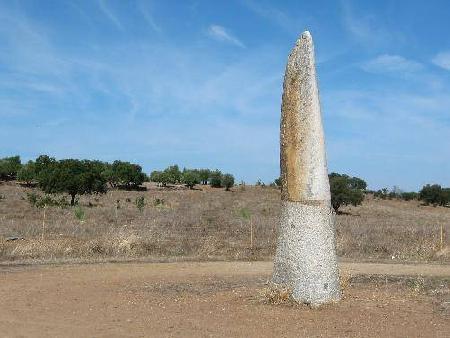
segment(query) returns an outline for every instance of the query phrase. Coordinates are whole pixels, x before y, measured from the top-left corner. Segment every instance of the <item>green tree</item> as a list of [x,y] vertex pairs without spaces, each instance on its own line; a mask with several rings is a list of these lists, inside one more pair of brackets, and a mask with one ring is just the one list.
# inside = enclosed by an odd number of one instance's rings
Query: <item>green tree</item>
[[50,157],[47,155],[41,155],[37,157],[35,161],[35,169],[37,179],[39,175],[44,169],[46,169],[52,165],[56,162],[55,158]]
[[165,188],[169,182],[169,176],[166,172],[162,171],[153,171],[150,176],[150,181],[158,183],[159,186],[164,186]]
[[20,170],[22,165],[21,164],[20,156],[13,156],[11,157],[7,157],[0,159],[0,180],[12,180],[16,179],[18,171]]
[[107,172],[110,176],[111,181],[112,181],[117,185],[123,186],[127,189],[136,188],[142,184],[146,179],[146,175],[142,171],[142,166],[128,162],[121,161],[115,160],[111,166],[111,173]]
[[184,184],[191,189],[195,186],[195,185],[200,183],[200,180],[198,171],[184,169],[183,171],[181,180],[183,184]]
[[71,205],[75,205],[75,197],[78,195],[96,193],[106,193],[106,181],[102,174],[100,167],[96,161],[69,159],[64,160],[56,161],[45,166],[39,174],[39,185],[44,192],[49,193],[68,193],[71,197]]
[[18,171],[17,176],[17,180],[18,180],[27,184],[27,185],[31,185],[36,179],[37,177],[36,170],[36,166],[35,162],[31,161],[30,161],[26,163],[28,164],[23,165],[21,169]]
[[348,205],[350,204],[356,206],[362,204],[364,197],[364,193],[367,186],[366,182],[360,178],[354,177],[350,177],[344,174],[331,173],[329,176],[330,183],[331,197],[331,203],[335,211],[338,212],[339,208],[343,205]]
[[419,199],[423,201],[427,205],[431,204],[434,206],[440,205],[443,206],[447,205],[450,201],[450,196],[449,188],[443,189],[440,185],[436,184],[432,185],[428,184],[423,187],[419,193]]
[[209,179],[209,183],[211,187],[218,188],[222,187],[222,172],[216,169],[215,171],[211,172]]
[[227,174],[229,173],[222,175],[221,180],[221,185],[224,186],[226,191],[229,191],[232,186],[233,188],[234,184],[234,176],[231,174]]
[[201,182],[203,185],[207,185],[211,174],[211,170],[207,169],[200,169],[199,172],[199,178]]
[[118,186],[119,182],[119,177],[118,177],[116,172],[113,169],[112,164],[108,163],[104,163],[104,165],[102,171],[102,175],[104,178],[112,188],[116,188]]
[[174,165],[167,167],[164,171],[165,176],[163,176],[163,178],[166,182],[167,180],[166,185],[167,183],[172,184],[176,184],[181,182],[181,179],[182,173],[179,168],[178,165]]
[[281,187],[282,181],[281,182],[281,177],[278,178],[274,180],[274,184],[278,187]]
[[450,203],[450,188],[443,188],[442,191],[442,198],[441,205],[444,206]]
[[162,184],[162,171],[155,171],[157,170],[150,172],[150,176],[149,178],[151,182],[159,183],[158,184],[158,185]]

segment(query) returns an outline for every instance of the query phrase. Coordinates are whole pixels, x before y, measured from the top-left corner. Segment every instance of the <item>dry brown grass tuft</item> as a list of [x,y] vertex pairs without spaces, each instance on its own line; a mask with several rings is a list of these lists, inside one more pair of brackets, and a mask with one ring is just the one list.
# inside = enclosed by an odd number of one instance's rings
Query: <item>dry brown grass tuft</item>
[[[26,199],[26,193],[35,190],[18,186],[12,182],[0,184],[0,195],[5,196],[0,201],[0,261],[24,260],[93,259],[152,257],[196,257],[201,260],[215,258],[236,260],[261,259],[270,259],[274,253],[280,198],[278,189],[248,186],[244,189],[237,187],[230,192],[199,185],[200,190],[176,189],[161,189],[149,183],[147,191],[111,191],[101,196],[81,196],[80,206],[84,213],[84,220],[76,219],[74,208],[48,207],[44,219],[43,210],[32,207]],[[440,228],[443,224],[444,234],[450,231],[450,208],[419,206],[418,202],[391,201],[375,200],[368,198],[362,206],[342,209],[347,213],[337,216],[337,251],[341,257],[371,260],[387,259],[397,261],[411,260],[418,261],[450,261],[447,237],[442,248],[440,240]],[[146,204],[141,213],[134,202],[139,196],[144,196]],[[26,240],[6,241],[8,236],[24,237]],[[116,208],[118,200],[120,208]]]
[[293,299],[292,294],[292,290],[288,288],[284,287],[271,283],[268,286],[260,291],[260,295],[261,295],[264,303],[275,305],[297,305],[298,303]]

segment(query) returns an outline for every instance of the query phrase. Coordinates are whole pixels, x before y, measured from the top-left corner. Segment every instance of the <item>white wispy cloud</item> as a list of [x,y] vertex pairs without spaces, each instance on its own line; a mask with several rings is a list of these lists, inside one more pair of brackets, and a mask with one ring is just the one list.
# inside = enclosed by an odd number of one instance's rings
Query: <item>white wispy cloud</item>
[[[295,19],[288,14],[284,11],[276,7],[267,4],[260,1],[247,0],[242,3],[248,8],[248,9],[257,15],[267,20],[280,27],[284,30],[290,32],[295,32],[297,35],[299,31],[305,28],[300,26],[298,18]],[[305,22],[302,23],[305,24]]]
[[103,14],[120,30],[123,31],[124,29],[124,27],[122,23],[115,14],[108,6],[104,0],[98,0],[98,5]]
[[147,5],[142,2],[139,2],[138,4],[138,8],[148,25],[156,32],[161,32],[161,28],[156,22],[150,10]]
[[213,24],[209,26],[208,31],[208,35],[217,40],[227,42],[233,44],[242,48],[245,48],[245,45],[236,37],[232,34],[224,27],[219,25]]
[[368,61],[361,64],[361,68],[367,72],[376,73],[412,73],[423,69],[423,65],[418,62],[404,58],[404,57],[399,55],[395,55],[383,54],[373,59]]
[[432,60],[433,63],[438,66],[442,68],[450,71],[450,51],[445,51],[447,52],[442,52],[437,54]]
[[364,12],[357,11],[349,0],[341,0],[341,18],[344,29],[349,33],[353,39],[365,47],[372,48],[389,45],[389,44],[394,42],[398,43],[403,41],[403,36],[397,31],[391,31],[386,28],[383,18],[375,15],[369,12]]

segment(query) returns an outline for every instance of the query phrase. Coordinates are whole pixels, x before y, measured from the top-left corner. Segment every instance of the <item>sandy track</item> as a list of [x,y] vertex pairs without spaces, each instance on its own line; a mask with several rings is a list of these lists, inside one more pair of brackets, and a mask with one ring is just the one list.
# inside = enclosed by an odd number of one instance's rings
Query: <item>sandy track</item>
[[[388,283],[381,286],[373,284],[359,284],[345,288],[343,301],[336,305],[331,305],[318,309],[311,309],[305,306],[269,305],[262,294],[272,269],[271,262],[217,262],[189,263],[143,263],[8,267],[0,267],[0,336],[112,337],[211,336],[422,336],[444,337],[450,330],[450,321],[447,310],[442,312],[449,300],[416,293],[406,287]],[[421,265],[357,263],[341,263],[341,269],[344,275],[424,276],[442,279],[445,285],[450,277],[450,265]]]

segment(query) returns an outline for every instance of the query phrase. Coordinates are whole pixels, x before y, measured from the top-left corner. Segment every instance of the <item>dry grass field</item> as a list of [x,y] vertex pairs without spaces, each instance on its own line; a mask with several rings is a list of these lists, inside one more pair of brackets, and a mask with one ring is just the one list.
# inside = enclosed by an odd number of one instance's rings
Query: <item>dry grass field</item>
[[[92,196],[82,196],[76,208],[49,207],[42,209],[31,206],[27,199],[27,193],[40,190],[20,186],[13,182],[0,184],[0,260],[4,263],[22,261],[45,262],[147,259],[188,259],[261,260],[270,259],[275,250],[276,226],[279,209],[279,192],[276,188],[247,186],[233,188],[231,192],[199,185],[197,190],[189,190],[182,187],[160,188],[147,183],[147,191],[127,191],[111,190],[106,195]],[[448,235],[450,231],[450,208],[422,206],[417,201],[375,200],[368,196],[362,206],[342,208],[343,214],[337,216],[337,249],[340,257],[359,260],[422,261],[434,261],[449,262]],[[146,202],[142,213],[136,206],[136,199],[143,196]],[[24,238],[12,241],[8,237]],[[441,225],[444,237],[441,244]]]

